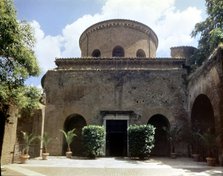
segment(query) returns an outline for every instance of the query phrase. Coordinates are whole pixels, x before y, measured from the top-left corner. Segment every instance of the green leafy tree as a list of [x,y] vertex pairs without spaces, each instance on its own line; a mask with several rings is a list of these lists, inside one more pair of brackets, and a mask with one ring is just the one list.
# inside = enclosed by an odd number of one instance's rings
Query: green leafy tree
[[0,3],[0,111],[5,113],[4,114],[7,118],[7,111],[10,106],[14,105],[20,109],[33,108],[37,105],[36,100],[40,95],[40,91],[35,88],[25,87],[24,81],[31,76],[37,76],[40,71],[38,65],[37,60],[34,54],[33,47],[35,42],[33,34],[31,28],[29,24],[25,22],[19,22],[16,17],[15,9],[12,0],[1,0]]
[[197,37],[195,36],[200,35],[200,38],[198,44],[198,49],[194,57],[194,59],[197,65],[201,65],[204,60],[210,56],[210,55],[213,51],[219,44],[223,42],[223,1],[221,0],[206,0],[207,13],[208,15],[205,21],[196,24],[194,29],[192,32],[192,37]]
[[30,113],[35,108],[39,107],[39,100],[41,93],[37,88],[31,87],[27,87],[24,85],[24,81],[31,76],[37,76],[40,72],[38,65],[37,60],[34,54],[33,47],[35,42],[33,34],[31,28],[29,24],[25,22],[21,22],[17,20],[16,13],[12,0],[0,0],[0,118],[1,126],[0,133],[0,154],[1,154],[4,132],[4,128],[5,122],[9,122],[9,111],[10,107],[14,106],[21,112]]

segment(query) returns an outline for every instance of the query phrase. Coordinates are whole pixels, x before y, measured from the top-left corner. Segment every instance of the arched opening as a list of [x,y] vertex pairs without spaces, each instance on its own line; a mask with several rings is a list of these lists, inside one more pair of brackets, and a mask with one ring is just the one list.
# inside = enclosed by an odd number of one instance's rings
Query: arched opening
[[99,49],[95,49],[92,53],[92,57],[100,57],[101,55],[101,53]]
[[[74,156],[82,156],[83,152],[82,134],[82,128],[87,125],[85,120],[81,115],[75,114],[71,114],[73,115],[68,116],[66,120],[65,121],[64,125],[64,129],[66,132],[73,129],[73,128],[77,129],[75,131],[77,136],[76,136],[71,144],[71,149],[73,153]],[[64,155],[67,150],[67,145],[64,138],[63,147],[63,153]]]
[[170,147],[169,142],[167,136],[167,132],[164,128],[169,129],[170,125],[168,119],[164,116],[160,114],[156,114],[149,119],[148,124],[150,124],[154,126],[156,128],[155,133],[155,146],[152,150],[151,153],[152,155],[161,156],[169,156]]
[[191,122],[192,128],[199,130],[199,132],[203,133],[208,131],[209,129],[210,131],[215,132],[214,114],[213,108],[211,103],[209,99],[206,95],[202,94],[195,99],[192,109],[191,114]]
[[[192,107],[191,116],[191,123],[192,131],[198,132],[202,134],[206,133],[210,133],[214,135],[215,135],[215,127],[214,112],[213,107],[211,103],[209,98],[205,95],[204,94],[200,94],[195,100]],[[210,151],[208,149],[203,143],[202,145],[202,141],[199,141],[196,147],[197,147],[197,150],[201,156],[201,157],[204,161]],[[217,151],[215,150],[211,151],[213,152],[212,154],[217,156]],[[192,146],[192,150],[193,150],[195,146]]]
[[113,49],[112,56],[113,57],[124,57],[124,50],[121,46],[117,46]]
[[145,50],[139,49],[138,49],[136,53],[136,57],[146,57],[146,55],[144,51]]

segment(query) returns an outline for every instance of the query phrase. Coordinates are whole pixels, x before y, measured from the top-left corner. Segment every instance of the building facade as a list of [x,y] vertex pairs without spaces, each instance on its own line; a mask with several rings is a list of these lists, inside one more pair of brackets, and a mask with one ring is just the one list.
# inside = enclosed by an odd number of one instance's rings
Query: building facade
[[[65,142],[62,134],[58,129],[70,130],[76,128],[77,135],[72,144],[73,155],[79,156],[83,154],[83,149],[81,135],[81,129],[88,124],[104,125],[106,133],[105,156],[128,156],[128,142],[127,129],[129,125],[136,124],[151,124],[156,127],[155,146],[151,154],[162,156],[169,156],[169,144],[164,127],[169,128],[174,124],[182,126],[186,128],[197,121],[203,121],[203,117],[208,121],[198,127],[202,129],[207,129],[210,123],[214,128],[217,121],[218,126],[216,130],[222,128],[222,98],[218,97],[222,94],[222,73],[222,66],[218,62],[222,63],[222,50],[219,49],[218,57],[212,56],[216,59],[216,69],[212,70],[213,64],[211,58],[202,68],[193,74],[189,74],[188,69],[190,65],[189,59],[195,50],[195,47],[175,47],[171,48],[171,58],[156,58],[156,52],[158,45],[158,38],[153,30],[144,24],[135,21],[118,19],[114,19],[101,22],[93,25],[86,29],[80,37],[79,43],[81,51],[81,58],[57,58],[55,61],[57,68],[47,71],[42,80],[42,83],[46,97],[45,118],[45,124],[44,129],[51,136],[57,139],[52,141],[49,150],[52,155],[60,155],[64,153],[66,148]],[[178,154],[187,155],[187,147],[182,144],[177,148]],[[216,88],[213,93],[209,83],[211,79]],[[199,115],[204,107],[206,109],[202,117]],[[202,107],[200,106],[204,101],[208,103]]]

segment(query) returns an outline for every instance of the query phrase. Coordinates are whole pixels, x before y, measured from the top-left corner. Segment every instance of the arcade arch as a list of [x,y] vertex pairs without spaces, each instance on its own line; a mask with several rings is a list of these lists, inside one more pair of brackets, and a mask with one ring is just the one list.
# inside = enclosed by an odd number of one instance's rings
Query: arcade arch
[[157,115],[153,115],[148,121],[148,125],[149,124],[153,125],[156,129],[155,134],[155,146],[152,150],[151,154],[153,155],[160,156],[167,156],[169,155],[170,147],[169,142],[167,136],[167,132],[164,128],[169,129],[170,125],[169,120],[164,116],[160,114],[155,114]]
[[207,130],[211,130],[214,134],[215,130],[215,123],[213,106],[212,105],[209,98],[204,94],[201,94],[197,96],[193,104],[191,112],[191,126],[202,133],[207,132]]
[[[81,115],[77,114],[73,114],[69,116],[68,116],[65,121],[64,124],[64,131],[66,131],[66,132],[73,129],[74,128],[76,129],[75,132],[77,136],[76,136],[71,144],[71,149],[73,153],[74,156],[81,156],[83,152],[82,134],[82,128],[87,125],[86,120]],[[63,153],[64,155],[67,149],[67,145],[64,138],[63,143]]]

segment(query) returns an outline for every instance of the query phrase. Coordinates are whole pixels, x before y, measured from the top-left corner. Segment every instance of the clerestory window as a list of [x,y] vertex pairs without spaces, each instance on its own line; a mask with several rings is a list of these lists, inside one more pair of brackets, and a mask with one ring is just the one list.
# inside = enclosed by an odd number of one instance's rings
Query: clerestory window
[[99,49],[95,49],[92,53],[92,57],[100,57],[101,55],[101,53]]
[[145,50],[139,49],[138,49],[136,53],[136,57],[146,57],[146,55],[144,51]]
[[124,57],[124,50],[121,46],[117,46],[113,49],[112,56],[113,57]]

